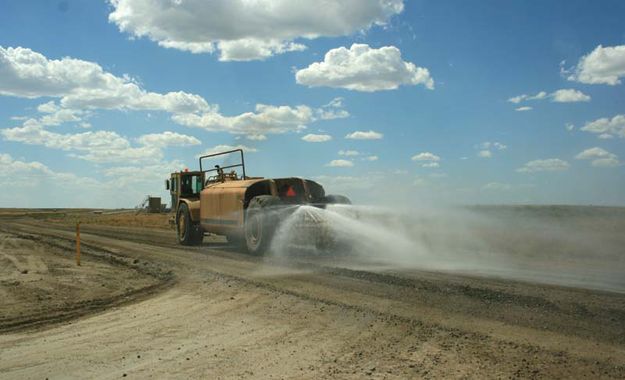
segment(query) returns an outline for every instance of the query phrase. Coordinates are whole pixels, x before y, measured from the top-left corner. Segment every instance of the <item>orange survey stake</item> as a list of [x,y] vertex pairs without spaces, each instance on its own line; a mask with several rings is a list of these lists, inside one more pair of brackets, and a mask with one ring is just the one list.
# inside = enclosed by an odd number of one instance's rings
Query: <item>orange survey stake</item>
[[80,248],[80,222],[77,222],[76,227],[76,262],[77,266],[80,266],[80,257],[81,253]]

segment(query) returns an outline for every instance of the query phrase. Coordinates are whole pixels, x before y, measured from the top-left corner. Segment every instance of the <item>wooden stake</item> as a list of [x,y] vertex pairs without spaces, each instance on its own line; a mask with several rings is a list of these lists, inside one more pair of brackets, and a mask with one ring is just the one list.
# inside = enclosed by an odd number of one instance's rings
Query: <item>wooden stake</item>
[[80,248],[80,222],[78,221],[76,225],[76,262],[77,266],[80,266],[80,257],[81,253]]

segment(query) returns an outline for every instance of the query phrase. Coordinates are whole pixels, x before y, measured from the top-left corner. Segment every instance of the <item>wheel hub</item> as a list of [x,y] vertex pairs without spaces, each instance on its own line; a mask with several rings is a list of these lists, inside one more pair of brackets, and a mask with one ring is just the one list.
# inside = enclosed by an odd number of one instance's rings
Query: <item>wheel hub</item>
[[261,233],[262,228],[257,215],[255,215],[250,218],[246,230],[246,236],[249,242],[256,245],[260,239]]

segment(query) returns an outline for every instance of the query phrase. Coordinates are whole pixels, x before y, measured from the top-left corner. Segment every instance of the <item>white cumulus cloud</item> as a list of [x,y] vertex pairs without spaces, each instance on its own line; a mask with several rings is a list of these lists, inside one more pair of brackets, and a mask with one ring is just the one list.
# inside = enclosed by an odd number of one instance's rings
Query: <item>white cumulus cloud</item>
[[591,164],[596,167],[613,167],[620,166],[621,162],[616,158],[611,157],[609,158],[602,158],[593,160]]
[[331,167],[352,167],[354,166],[353,162],[348,160],[342,159],[336,159],[338,160],[333,160],[329,162],[326,166]]
[[310,142],[314,143],[325,142],[332,140],[332,136],[325,134],[307,134],[301,138],[303,141]]
[[374,25],[384,25],[393,16],[403,11],[403,0],[338,0],[322,4],[314,0],[213,0],[209,1],[197,0],[169,1],[161,0],[110,0],[113,7],[108,20],[118,26],[119,30],[135,37],[144,37],[156,42],[161,46],[196,53],[211,53],[218,50],[222,61],[264,59],[273,55],[306,49],[301,40],[329,36],[342,36],[369,29]]
[[254,111],[230,116],[221,114],[218,105],[210,104],[201,96],[180,91],[170,92],[162,94],[145,90],[129,76],[117,76],[106,71],[96,63],[72,58],[50,59],[28,48],[4,48],[0,46],[0,95],[28,98],[51,97],[56,99],[39,105],[36,110],[45,115],[38,119],[32,119],[29,124],[37,123],[43,126],[54,126],[69,122],[80,122],[98,109],[132,110],[145,111],[162,111],[170,113],[173,121],[184,126],[196,127],[211,131],[216,131],[244,135],[251,140],[264,140],[267,134],[298,132],[306,129],[306,124],[319,120],[335,119],[348,117],[349,113],[344,109],[342,98],[335,98],[329,103],[317,109],[304,105],[293,106],[256,104]]
[[[301,51],[306,50],[306,46],[302,44],[290,42],[284,42],[276,39],[260,40],[251,38],[232,41],[220,41],[217,45],[220,51],[220,61],[241,61],[262,60],[270,57],[276,54],[282,54],[288,52]],[[183,45],[178,45],[171,44],[162,46],[177,48],[183,47],[179,50],[186,50]],[[192,50],[190,52],[196,52]]]
[[578,102],[587,102],[591,100],[591,97],[585,94],[578,90],[572,89],[560,89],[551,94],[551,98],[553,102],[563,103]]
[[201,141],[195,137],[177,133],[168,131],[166,131],[161,133],[147,134],[140,137],[136,140],[141,144],[147,146],[165,147],[170,146],[188,146],[197,145],[201,144]]
[[422,152],[411,157],[411,160],[416,161],[440,161],[440,157],[436,155],[429,152]]
[[493,142],[485,141],[487,142],[480,143],[477,147],[480,149],[487,149],[502,150],[506,150],[508,146],[504,144],[499,142]]
[[610,118],[601,118],[587,123],[580,129],[583,131],[593,133],[599,135],[599,137],[603,139],[607,139],[615,137],[625,138],[625,115],[620,114]]
[[[88,108],[142,110],[160,110],[174,113],[181,112],[197,112],[209,109],[207,102],[200,96],[179,91],[163,94],[145,91],[129,77],[119,77],[105,71],[96,63],[70,58],[63,58],[59,60],[49,59],[43,55],[30,49],[21,47],[0,47],[0,95],[29,98],[48,97],[61,98],[60,103],[63,108],[78,109]],[[40,112],[51,112],[52,108],[42,104]]]
[[565,170],[569,168],[569,163],[563,160],[555,158],[549,159],[542,159],[530,161],[525,164],[520,168],[517,169],[517,172],[526,173],[530,173],[546,171],[561,171]]
[[238,149],[242,149],[244,153],[254,153],[258,151],[258,149],[244,145],[236,145],[220,144],[205,150],[201,153],[197,155],[197,157],[219,153],[233,150]]
[[393,46],[382,47],[378,49],[372,48],[365,44],[353,44],[349,49],[341,47],[330,50],[326,53],[323,62],[314,62],[309,67],[296,71],[296,80],[298,84],[314,87],[322,86],[369,92],[397,89],[401,85],[423,85],[429,89],[434,89],[434,82],[427,68],[417,67],[414,63],[402,61],[400,50]]
[[251,134],[246,136],[246,139],[253,141],[263,141],[267,140],[267,137],[265,135],[261,134]]
[[306,129],[306,124],[313,121],[313,111],[310,107],[302,105],[293,107],[287,106],[277,106],[258,104],[255,108],[255,112],[247,112],[234,116],[225,116],[221,114],[217,108],[205,113],[198,114],[194,113],[177,114],[172,116],[172,120],[184,126],[201,128],[208,131],[220,131],[251,136],[257,136],[269,134],[277,134],[301,131]]
[[342,97],[338,97],[331,100],[328,104],[324,105],[316,110],[316,114],[318,119],[325,120],[329,120],[345,118],[349,117],[350,115],[348,111],[344,109],[343,103],[344,99]]
[[420,163],[421,167],[426,168],[436,168],[440,166],[439,161],[440,161],[440,157],[430,152],[423,152],[415,155],[411,157],[411,161],[416,161]]
[[22,126],[0,130],[2,137],[8,141],[19,142],[30,145],[38,145],[69,152],[69,156],[97,163],[110,163],[134,161],[149,162],[160,161],[163,157],[163,148],[170,146],[182,146],[197,145],[201,143],[197,138],[172,132],[167,132],[143,135],[137,138],[138,146],[134,145],[126,138],[113,131],[92,131],[77,133],[61,133],[49,131],[40,123],[33,119],[29,119]]
[[621,83],[621,78],[625,77],[625,45],[621,45],[609,47],[605,47],[598,45],[594,50],[580,59],[572,74],[568,78],[568,80],[589,84],[599,84],[616,85]]
[[[52,170],[47,166],[37,161],[27,162],[14,159],[11,155],[4,153],[0,153],[0,184],[5,185],[38,186],[40,181],[46,180],[51,180],[56,184],[67,186],[74,186],[79,184],[84,188],[92,187],[100,185],[98,181],[94,179],[86,177],[79,177],[73,173],[65,172],[57,172]],[[7,199],[13,196],[8,192],[4,192],[5,194],[0,195],[0,200],[2,200],[2,195],[8,195]]]
[[492,142],[486,141],[475,146],[479,150],[477,154],[480,158],[489,158],[493,157],[493,150],[498,151],[502,151],[507,149],[507,145],[499,142]]
[[[161,188],[163,178],[167,178],[169,173],[184,168],[183,164],[179,161],[153,163],[129,166],[119,166],[102,169],[100,173],[106,178],[105,182],[100,174],[97,178],[80,176],[74,173],[54,170],[45,164],[37,161],[25,161],[21,159],[15,159],[8,154],[0,153],[0,185],[19,186],[21,192],[0,192],[0,205],[7,207],[93,207],[128,207],[138,202],[149,193],[154,194],[155,188]],[[46,197],[41,197],[41,189],[45,189]],[[110,194],[124,194],[124,197],[115,197]]]
[[592,165],[598,167],[615,167],[621,164],[617,156],[614,154],[603,149],[598,147],[594,147],[585,150],[578,154],[575,158],[581,160],[590,160]]
[[547,93],[545,91],[541,91],[535,95],[528,95],[524,94],[509,98],[508,101],[515,104],[518,104],[524,101],[531,100],[537,100],[544,99],[547,97]]
[[[591,100],[591,97],[578,90],[572,89],[560,89],[548,94],[546,91],[541,91],[534,95],[528,95],[524,94],[509,98],[508,101],[514,104],[530,101],[550,99],[550,101],[558,103],[587,102]],[[532,107],[526,106],[515,108],[516,111],[528,111],[532,109]]]
[[370,130],[368,131],[356,131],[352,133],[346,135],[345,138],[349,139],[364,140],[373,140],[382,139],[384,134]]

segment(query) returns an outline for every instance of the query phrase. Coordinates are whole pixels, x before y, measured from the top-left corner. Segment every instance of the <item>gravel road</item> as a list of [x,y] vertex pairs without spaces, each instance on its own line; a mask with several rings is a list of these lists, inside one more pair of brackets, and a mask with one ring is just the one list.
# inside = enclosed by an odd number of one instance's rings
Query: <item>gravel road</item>
[[[341,265],[327,258],[283,261],[247,256],[221,241],[208,239],[203,246],[183,249],[174,244],[174,235],[170,231],[139,228],[84,225],[82,238],[87,258],[81,269],[73,269],[73,277],[83,271],[120,271],[106,297],[120,296],[96,309],[43,300],[29,301],[50,309],[50,319],[40,318],[38,324],[13,331],[0,318],[0,378],[15,379],[103,378],[550,378],[625,378],[625,294],[424,271],[379,270]],[[6,239],[22,239],[69,253],[73,250],[73,228],[26,218],[2,219],[1,232]],[[81,294],[76,286],[76,299],[96,299],[104,294]],[[65,307],[84,311],[55,319]],[[6,316],[15,310],[3,301],[1,312]],[[104,269],[103,255],[116,262]],[[149,289],[125,295],[120,289]],[[136,271],[136,278],[127,274]]]

